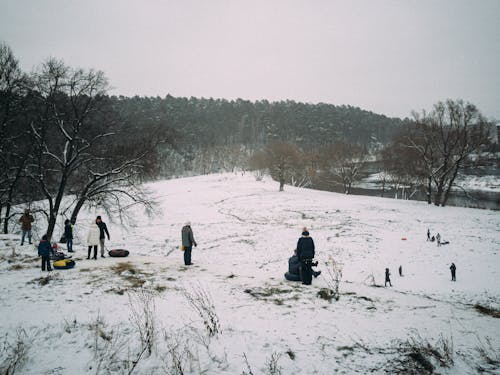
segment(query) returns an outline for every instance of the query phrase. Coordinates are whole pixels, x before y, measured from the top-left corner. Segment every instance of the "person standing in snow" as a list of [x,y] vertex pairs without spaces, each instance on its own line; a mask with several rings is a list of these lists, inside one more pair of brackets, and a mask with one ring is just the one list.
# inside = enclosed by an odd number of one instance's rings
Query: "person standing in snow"
[[34,222],[34,218],[33,217],[30,213],[30,208],[25,208],[24,213],[19,220],[21,224],[22,235],[21,242],[21,247],[24,243],[24,241],[27,234],[29,244],[32,244],[32,223]]
[[400,264],[399,269],[399,274],[401,278],[403,276],[402,271],[402,267]]
[[101,216],[97,216],[96,220],[96,224],[98,225],[100,231],[99,240],[101,251],[101,257],[103,258],[106,256],[104,255],[105,249],[105,235],[107,235],[108,239],[109,242],[110,238],[110,237],[106,224],[102,221]]
[[388,282],[391,287],[392,287],[392,284],[390,278],[390,273],[388,268],[386,268],[385,271],[385,285],[386,287]]
[[[297,255],[297,251],[295,248],[293,256],[289,258],[288,263],[289,265],[288,272],[286,272],[284,276],[286,280],[293,281],[301,281],[300,274],[300,269],[301,263]],[[316,271],[312,270],[312,274],[314,277],[318,277],[321,273],[321,271]]]
[[427,241],[430,241],[431,240],[430,229],[427,229]]
[[451,271],[451,281],[456,281],[456,267],[454,263],[452,263],[450,267],[449,267]]
[[69,219],[66,219],[65,222],[64,235],[66,239],[66,241],[68,252],[74,252],[73,249],[73,229],[71,223]]
[[94,254],[93,259],[97,259],[97,249],[100,242],[100,229],[96,222],[92,221],[89,226],[88,234],[87,236],[88,254],[88,258],[86,259],[90,259],[90,258],[92,247],[94,248]]
[[313,239],[308,235],[310,235],[306,227],[303,228],[302,237],[298,239],[297,248],[297,255],[301,263],[300,272],[302,283],[306,285],[310,285],[312,281],[312,261],[315,255],[315,247]]
[[437,233],[436,238],[438,248],[440,245],[441,247],[441,237],[440,233]]
[[197,244],[196,241],[195,241],[190,221],[187,221],[181,230],[182,244],[184,248],[184,261],[185,265],[192,265],[191,258],[191,254],[193,244],[196,248]]
[[38,246],[38,255],[42,257],[41,268],[42,272],[43,270],[44,272],[46,267],[48,272],[52,271],[50,260],[50,254],[52,250],[51,245],[48,239],[47,235],[43,235],[41,240]]

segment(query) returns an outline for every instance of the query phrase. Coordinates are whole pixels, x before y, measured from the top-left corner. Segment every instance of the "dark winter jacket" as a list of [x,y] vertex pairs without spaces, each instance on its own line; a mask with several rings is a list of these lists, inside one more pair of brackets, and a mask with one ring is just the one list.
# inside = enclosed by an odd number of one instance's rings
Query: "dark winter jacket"
[[73,234],[72,225],[69,223],[65,225],[65,228],[64,235],[66,239],[73,239]]
[[293,255],[295,256],[290,257],[288,263],[289,261],[289,271],[287,271],[291,274],[299,274],[300,262],[300,261],[297,255]]
[[385,281],[388,282],[390,281],[390,273],[387,269],[385,272]]
[[453,272],[455,272],[456,268],[455,264],[453,262],[451,266],[450,265],[450,270]]
[[51,249],[51,245],[49,241],[45,240],[41,240],[38,247],[38,255],[40,256],[44,256],[46,257],[50,255]]
[[21,228],[23,231],[27,231],[32,229],[32,223],[34,220],[33,216],[25,213],[25,214],[22,215],[19,221],[21,224]]
[[100,232],[100,239],[104,239],[106,234],[108,238],[109,241],[110,237],[106,224],[104,222],[100,221],[99,223],[95,223],[98,225]]
[[300,238],[299,239],[297,245],[297,255],[300,260],[305,259],[310,259],[314,258],[315,254],[315,249],[314,242],[312,238],[308,236],[304,236]]
[[181,234],[182,232],[182,245],[186,247],[192,247],[194,243],[194,247],[198,245],[194,239],[193,232],[191,228],[192,227],[185,225],[182,229]]

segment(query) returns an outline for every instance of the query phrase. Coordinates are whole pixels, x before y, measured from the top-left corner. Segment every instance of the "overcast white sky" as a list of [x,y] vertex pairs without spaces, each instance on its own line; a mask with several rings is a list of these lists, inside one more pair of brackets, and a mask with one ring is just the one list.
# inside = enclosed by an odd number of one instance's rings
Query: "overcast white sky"
[[163,96],[169,93],[174,96],[282,100],[289,99],[314,103],[348,104],[391,116],[406,117],[413,110],[429,109],[439,100],[462,98],[476,104],[487,117],[500,119],[500,0],[465,1],[461,0],[349,0],[344,1],[294,0],[180,0],[176,1],[156,0],[0,0],[0,39],[10,45],[25,70],[29,71],[50,56],[60,58],[71,66],[104,70],[114,88],[111,94]]

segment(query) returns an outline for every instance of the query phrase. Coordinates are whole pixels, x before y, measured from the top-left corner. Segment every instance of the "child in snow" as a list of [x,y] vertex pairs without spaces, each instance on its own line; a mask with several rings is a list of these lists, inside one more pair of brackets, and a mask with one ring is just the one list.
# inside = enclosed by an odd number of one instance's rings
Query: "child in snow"
[[391,287],[392,287],[391,281],[390,278],[390,273],[388,268],[386,268],[385,271],[385,285],[386,287],[388,282]]
[[450,267],[451,273],[451,277],[452,277],[451,281],[456,281],[456,267],[454,263],[452,263]]
[[38,255],[42,257],[41,270],[44,271],[46,267],[48,272],[52,271],[51,267],[50,258],[50,254],[52,250],[51,245],[48,239],[47,235],[43,235],[41,240],[38,246]]

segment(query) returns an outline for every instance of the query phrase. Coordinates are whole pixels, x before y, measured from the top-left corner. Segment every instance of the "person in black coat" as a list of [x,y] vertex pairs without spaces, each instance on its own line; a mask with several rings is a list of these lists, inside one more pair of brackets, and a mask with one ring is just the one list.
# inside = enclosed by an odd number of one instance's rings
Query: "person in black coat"
[[108,239],[109,242],[110,238],[110,237],[106,224],[102,221],[101,216],[97,216],[96,220],[96,224],[98,225],[100,231],[100,235],[99,240],[100,238],[101,257],[103,258],[106,256],[104,255],[105,249],[105,235],[107,235]]
[[44,271],[46,267],[48,272],[52,271],[50,260],[50,254],[52,250],[51,245],[48,239],[47,235],[43,235],[41,240],[38,246],[38,255],[42,257],[41,270]]
[[66,241],[68,252],[74,252],[72,246],[73,248],[73,230],[72,225],[69,219],[66,219],[65,222],[64,235],[66,239]]
[[456,281],[456,267],[454,263],[452,263],[450,267],[451,273],[451,277],[452,277],[451,281]]
[[313,239],[309,235],[307,228],[303,228],[302,237],[298,239],[297,248],[297,255],[301,263],[300,272],[302,283],[306,285],[310,285],[312,278],[312,260],[315,255],[315,247]]
[[388,268],[386,268],[385,271],[385,285],[386,287],[388,282],[391,287],[392,287],[392,284],[390,278],[390,273]]

